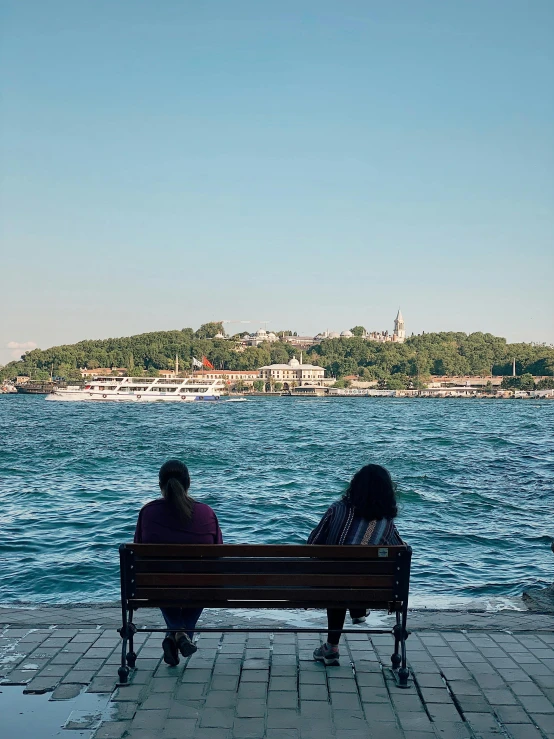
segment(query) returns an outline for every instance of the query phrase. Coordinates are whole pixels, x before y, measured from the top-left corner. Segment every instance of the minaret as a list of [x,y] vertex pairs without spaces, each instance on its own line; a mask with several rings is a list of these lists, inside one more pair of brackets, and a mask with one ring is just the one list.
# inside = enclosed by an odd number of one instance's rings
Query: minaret
[[398,342],[402,342],[406,339],[404,320],[400,308],[399,309],[394,324],[393,340]]

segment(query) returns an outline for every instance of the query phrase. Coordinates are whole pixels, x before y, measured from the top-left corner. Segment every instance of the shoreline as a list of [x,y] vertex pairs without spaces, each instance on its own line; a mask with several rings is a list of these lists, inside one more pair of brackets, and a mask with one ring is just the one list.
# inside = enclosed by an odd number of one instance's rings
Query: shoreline
[[[409,610],[408,625],[410,631],[444,630],[449,631],[554,631],[554,612],[529,610],[525,607],[521,610],[509,610],[414,608]],[[70,625],[82,628],[118,628],[121,622],[121,608],[118,602],[100,603],[44,604],[0,604],[0,625],[23,628],[46,628],[53,629]],[[246,610],[236,609],[205,609],[199,627],[273,627],[277,630],[281,627],[305,627],[326,630],[326,614],[323,610],[281,609]],[[162,619],[157,609],[140,609],[134,614],[136,626],[162,626]],[[392,628],[395,618],[383,611],[370,613],[364,628]]]

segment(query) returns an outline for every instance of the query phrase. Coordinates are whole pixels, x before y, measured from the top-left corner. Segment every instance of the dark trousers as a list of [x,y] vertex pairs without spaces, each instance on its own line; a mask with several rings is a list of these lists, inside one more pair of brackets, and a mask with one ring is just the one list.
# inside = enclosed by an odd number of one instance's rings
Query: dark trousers
[[168,629],[182,631],[186,632],[192,641],[194,634],[194,629],[203,609],[171,608],[162,608],[161,611]]
[[[328,627],[328,635],[327,642],[332,645],[338,645],[341,637],[341,630],[343,629],[346,616],[346,609],[327,609]],[[366,609],[350,609],[350,616],[353,618],[361,617],[366,615]]]

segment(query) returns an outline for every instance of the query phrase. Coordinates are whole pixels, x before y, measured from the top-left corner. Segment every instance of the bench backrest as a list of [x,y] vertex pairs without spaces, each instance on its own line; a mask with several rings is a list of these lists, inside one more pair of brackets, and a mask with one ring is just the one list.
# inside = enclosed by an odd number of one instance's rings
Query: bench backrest
[[183,606],[191,607],[268,608],[304,607],[323,608],[331,606],[397,610],[408,598],[412,549],[408,546],[259,545],[126,544],[120,546],[122,597],[129,608]]

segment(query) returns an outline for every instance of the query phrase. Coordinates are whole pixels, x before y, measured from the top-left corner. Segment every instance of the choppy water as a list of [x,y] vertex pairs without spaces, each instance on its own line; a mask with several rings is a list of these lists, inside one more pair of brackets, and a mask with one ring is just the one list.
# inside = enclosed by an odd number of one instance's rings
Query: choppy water
[[554,402],[402,399],[260,399],[216,405],[50,403],[37,396],[0,396],[0,603],[19,601],[51,602],[104,601],[118,597],[117,544],[132,539],[137,513],[144,503],[157,496],[157,469],[167,457],[180,457],[191,467],[193,495],[216,509],[226,542],[302,543],[330,503],[340,495],[353,471],[370,461],[386,465],[399,485],[401,512],[397,524],[402,535],[414,548],[412,588],[415,595],[428,597],[430,604],[458,598],[487,598],[520,594],[524,586],[550,583],[554,578],[554,558],[549,548],[554,532]]

